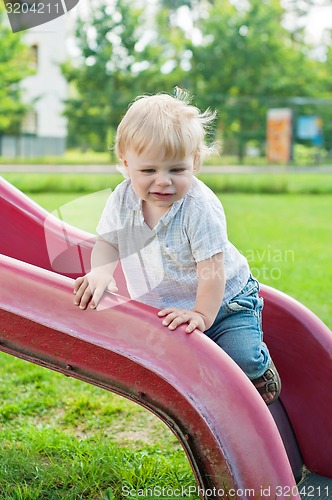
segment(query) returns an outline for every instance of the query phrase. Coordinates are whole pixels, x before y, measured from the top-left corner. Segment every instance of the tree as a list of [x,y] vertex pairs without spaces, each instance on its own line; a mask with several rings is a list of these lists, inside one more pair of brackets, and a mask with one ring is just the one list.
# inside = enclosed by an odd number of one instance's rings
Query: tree
[[200,102],[203,107],[210,106],[221,110],[226,135],[231,134],[237,137],[240,157],[243,156],[245,142],[252,138],[265,138],[265,121],[267,106],[279,106],[282,99],[292,96],[309,96],[315,94],[317,78],[316,73],[318,62],[309,60],[307,48],[302,37],[294,37],[283,25],[283,17],[285,13],[278,0],[249,0],[245,5],[224,0],[215,0],[209,8],[207,17],[199,20],[202,36],[202,43],[198,45],[192,44],[192,71]]
[[181,53],[185,50],[181,30],[170,22],[170,9],[166,7],[148,11],[129,0],[116,0],[111,6],[107,3],[94,7],[87,19],[79,18],[76,33],[80,56],[77,66],[68,61],[63,67],[64,74],[71,84],[72,94],[66,105],[66,114],[69,120],[69,128],[70,144],[78,146],[86,146],[103,151],[112,141],[112,136],[128,105],[137,95],[162,91],[171,91],[173,87],[183,81],[186,71],[181,68]]
[[63,65],[63,73],[71,84],[72,94],[66,105],[66,114],[69,120],[69,137],[71,144],[91,147],[97,150],[105,150],[108,131],[118,118],[119,113],[129,96],[124,84],[126,80],[131,81],[130,67],[132,63],[131,54],[136,42],[136,27],[140,13],[136,10],[128,12],[128,6],[120,0],[116,2],[113,10],[105,4],[98,9],[90,12],[88,21],[82,18],[78,19],[76,31],[76,37],[80,51],[80,61],[74,66],[70,61]]
[[138,95],[163,91],[171,92],[175,85],[188,89],[194,96],[194,103],[203,109],[211,107],[220,111],[219,129],[223,128],[223,136],[235,138],[239,146],[239,156],[243,155],[245,143],[252,138],[264,142],[266,113],[268,107],[284,106],[287,99],[297,96],[324,97],[330,84],[326,65],[313,59],[302,29],[288,29],[285,25],[285,10],[279,0],[157,0],[147,3],[142,0],[115,0],[111,3],[95,4],[86,19],[79,19],[76,35],[81,56],[77,64],[66,63],[64,73],[72,84],[73,93],[67,104],[71,144],[88,146],[104,151],[129,102]]
[[20,85],[21,81],[33,72],[28,65],[27,48],[22,44],[20,35],[16,33],[14,35],[6,23],[6,14],[2,1],[0,4],[0,38],[1,42],[0,59],[0,133],[15,134],[19,132],[22,119],[28,109],[28,105],[22,101],[22,93]]

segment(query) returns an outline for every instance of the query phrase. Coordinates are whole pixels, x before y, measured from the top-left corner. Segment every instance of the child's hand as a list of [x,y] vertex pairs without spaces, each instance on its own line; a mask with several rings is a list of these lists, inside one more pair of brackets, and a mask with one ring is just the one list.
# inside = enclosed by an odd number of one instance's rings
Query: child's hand
[[191,310],[174,308],[167,308],[158,312],[158,316],[161,317],[165,316],[162,322],[162,324],[172,330],[176,329],[180,324],[188,323],[186,330],[187,334],[193,332],[196,328],[203,332],[206,330],[205,322],[204,321],[203,316],[199,313]]
[[74,291],[75,297],[74,304],[80,307],[80,309],[85,309],[89,305],[92,309],[96,308],[105,290],[107,289],[111,292],[117,292],[118,290],[115,280],[106,275],[105,272],[101,271],[95,270],[82,277],[80,277],[75,280]]

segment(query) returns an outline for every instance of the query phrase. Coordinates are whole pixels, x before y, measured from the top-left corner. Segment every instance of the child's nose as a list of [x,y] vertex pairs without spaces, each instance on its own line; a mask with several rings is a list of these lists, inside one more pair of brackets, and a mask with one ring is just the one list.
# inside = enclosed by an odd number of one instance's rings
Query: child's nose
[[170,177],[166,174],[159,174],[157,178],[156,183],[159,185],[161,185],[165,186],[166,185],[170,185],[172,181],[171,181]]

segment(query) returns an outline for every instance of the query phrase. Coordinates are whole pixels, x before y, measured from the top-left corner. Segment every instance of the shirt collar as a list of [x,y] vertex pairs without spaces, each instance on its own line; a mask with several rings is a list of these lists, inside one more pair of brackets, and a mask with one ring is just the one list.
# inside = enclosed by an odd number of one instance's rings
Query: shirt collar
[[129,179],[129,192],[127,198],[127,207],[133,211],[142,209],[142,201],[137,195],[132,188],[130,181]]
[[[172,220],[178,211],[182,204],[185,198],[183,198],[173,203],[169,210],[161,217],[157,225],[157,228],[162,222],[165,226]],[[127,207],[134,211],[142,211],[142,201],[134,191],[132,188],[131,183],[129,186],[129,195],[127,198]]]
[[174,217],[183,203],[184,199],[183,197],[182,199],[178,200],[172,204],[172,205],[169,209],[160,219],[158,225],[160,222],[164,224],[162,225],[167,225]]

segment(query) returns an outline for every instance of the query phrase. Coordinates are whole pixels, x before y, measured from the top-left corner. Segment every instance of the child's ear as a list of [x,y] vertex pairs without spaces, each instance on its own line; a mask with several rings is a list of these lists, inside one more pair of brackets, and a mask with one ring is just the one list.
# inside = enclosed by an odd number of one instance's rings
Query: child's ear
[[126,167],[127,169],[128,165],[126,158],[122,155],[121,154],[120,159],[122,162],[124,166],[125,167]]

